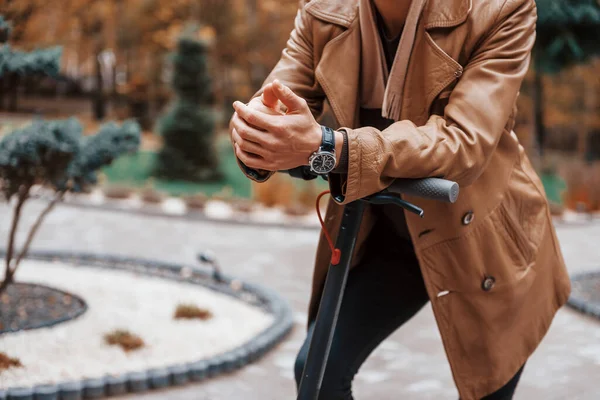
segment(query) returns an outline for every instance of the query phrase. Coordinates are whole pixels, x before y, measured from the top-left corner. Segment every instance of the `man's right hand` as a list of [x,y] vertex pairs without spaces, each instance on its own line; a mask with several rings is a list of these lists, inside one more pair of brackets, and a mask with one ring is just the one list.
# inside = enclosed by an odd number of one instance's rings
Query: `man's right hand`
[[[248,107],[267,114],[274,115],[280,115],[285,114],[284,107],[283,105],[276,96],[273,91],[273,84],[269,82],[263,89],[262,95],[254,98],[248,103]],[[230,132],[232,143],[235,147],[235,143],[241,143],[241,138],[233,127]],[[254,157],[263,158],[260,154],[256,154],[248,151],[248,157]],[[232,119],[239,118],[236,112]],[[261,153],[258,149],[256,153]],[[256,144],[254,145],[258,146],[260,145]]]

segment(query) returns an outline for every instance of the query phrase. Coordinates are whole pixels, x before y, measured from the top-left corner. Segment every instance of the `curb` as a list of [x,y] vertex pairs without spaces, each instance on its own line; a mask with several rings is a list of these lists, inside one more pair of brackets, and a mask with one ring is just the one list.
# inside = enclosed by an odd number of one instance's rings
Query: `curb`
[[[579,290],[572,290],[571,296],[569,298],[567,303],[570,307],[587,315],[600,319],[600,303],[595,303],[588,300],[580,296]],[[586,281],[592,278],[600,280],[600,271],[591,271],[593,272],[588,272],[577,274],[571,277],[571,282],[576,283],[582,281]]]
[[[121,269],[202,286],[230,296],[255,306],[274,316],[274,322],[257,336],[242,345],[212,357],[183,364],[172,365],[120,375],[91,378],[32,387],[18,387],[0,390],[0,400],[69,400],[94,399],[183,385],[193,382],[200,382],[213,377],[234,371],[258,360],[285,338],[293,327],[293,312],[288,302],[273,290],[253,283],[243,282],[226,275],[222,277],[223,283],[214,283],[211,270],[187,265],[160,262],[136,258],[86,253],[70,253],[46,251],[30,252],[25,258],[50,262],[55,261],[67,262],[76,266]],[[0,257],[4,254],[4,250],[0,250]]]
[[[151,217],[160,217],[176,219],[183,219],[191,221],[214,222],[236,225],[259,226],[269,228],[279,228],[305,230],[319,230],[320,228],[318,221],[314,224],[302,223],[295,223],[294,221],[280,222],[259,221],[246,217],[239,217],[217,218],[206,215],[204,211],[198,210],[194,210],[181,213],[170,213],[142,203],[141,207],[125,207],[119,204],[119,200],[108,200],[104,203],[98,204],[81,199],[71,197],[59,203],[58,206],[66,206],[75,208],[96,210],[103,211],[118,212]],[[44,197],[39,197],[40,200],[47,201]]]

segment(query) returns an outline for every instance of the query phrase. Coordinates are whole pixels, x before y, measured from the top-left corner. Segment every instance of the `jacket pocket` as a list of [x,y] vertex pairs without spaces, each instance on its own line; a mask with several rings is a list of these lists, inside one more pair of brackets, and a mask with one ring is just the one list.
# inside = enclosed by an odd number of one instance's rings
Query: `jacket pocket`
[[446,291],[467,293],[485,290],[483,286],[485,280],[491,277],[495,283],[489,291],[497,291],[516,284],[532,272],[537,252],[537,248],[532,237],[543,233],[546,228],[543,221],[536,226],[528,225],[536,231],[532,233],[525,229],[522,223],[522,210],[533,210],[534,206],[515,203],[515,198],[507,193],[499,204],[481,220],[468,227],[469,231],[458,237],[434,245],[423,250],[421,254],[422,261],[431,282],[435,287],[436,293]]

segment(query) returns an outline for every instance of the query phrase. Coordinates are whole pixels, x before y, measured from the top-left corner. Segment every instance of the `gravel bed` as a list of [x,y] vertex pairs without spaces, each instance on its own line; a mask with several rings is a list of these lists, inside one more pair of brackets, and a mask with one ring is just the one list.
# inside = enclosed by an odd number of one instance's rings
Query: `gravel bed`
[[34,329],[42,327],[48,327],[77,317],[87,310],[87,306],[83,299],[68,293],[47,286],[16,282],[8,286],[5,292],[0,295],[0,335],[7,332],[15,332],[21,330]]
[[[85,299],[89,310],[77,319],[49,328],[10,333],[0,336],[0,351],[20,360],[24,367],[10,369],[0,374],[0,391],[17,387],[34,387],[79,384],[80,393],[87,398],[92,398],[101,393],[135,392],[155,387],[183,384],[191,380],[200,380],[218,373],[240,367],[258,357],[286,335],[291,327],[291,313],[288,307],[271,291],[225,277],[227,285],[212,283],[209,273],[187,267],[111,257],[100,258],[86,255],[52,261],[55,257],[51,254],[37,254],[37,259],[25,260],[18,275],[19,280],[54,286],[77,294]],[[125,329],[140,336],[146,344],[142,349],[126,353],[119,348],[104,343],[103,334],[116,329]],[[214,316],[207,321],[193,320],[173,320],[173,314],[177,305],[183,303],[192,303],[210,310]],[[105,268],[74,268],[73,260],[80,266],[92,266]],[[166,371],[168,378],[166,383],[159,371]],[[72,390],[67,387],[60,390]]]

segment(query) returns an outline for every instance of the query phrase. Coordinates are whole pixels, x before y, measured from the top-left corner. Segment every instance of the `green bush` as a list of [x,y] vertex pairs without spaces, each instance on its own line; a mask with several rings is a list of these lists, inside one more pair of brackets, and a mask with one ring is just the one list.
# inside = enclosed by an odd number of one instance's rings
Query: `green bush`
[[166,114],[159,122],[159,131],[164,140],[164,147],[159,153],[153,175],[163,179],[195,181],[207,181],[216,180],[221,178],[218,168],[217,152],[214,145],[215,133],[215,114],[209,104],[211,97],[211,86],[207,68],[208,46],[205,42],[197,40],[188,35],[184,35],[179,39],[176,53],[173,58],[173,74],[172,85],[177,97]]

